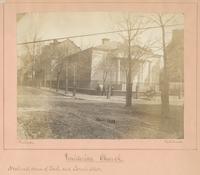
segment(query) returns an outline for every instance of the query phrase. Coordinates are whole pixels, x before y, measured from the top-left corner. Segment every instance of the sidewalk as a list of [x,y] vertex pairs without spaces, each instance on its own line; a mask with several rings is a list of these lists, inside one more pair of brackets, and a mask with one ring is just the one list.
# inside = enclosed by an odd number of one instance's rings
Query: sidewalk
[[[64,95],[66,99],[67,98],[73,98],[83,100],[85,100],[108,103],[121,103],[125,104],[125,96],[111,96],[111,98],[109,99],[106,98],[106,96],[88,95],[89,94],[76,93],[76,95],[74,98],[71,91],[68,91],[68,92],[66,95],[64,90],[60,90],[60,89],[57,91],[54,89],[43,87],[40,88],[40,89],[48,91],[62,95]],[[133,104],[161,104],[161,100],[160,97],[154,97],[150,99],[147,98],[133,99]],[[173,105],[183,105],[183,99],[178,99],[178,97],[174,96],[170,96],[170,104]]]
[[55,93],[66,96],[68,98],[72,98],[84,100],[98,101],[105,102],[121,103],[125,103],[125,97],[123,96],[111,96],[111,98],[109,99],[106,98],[106,96],[91,95],[85,94],[80,93],[76,92],[76,96],[74,98],[71,91],[68,91],[68,92],[66,95],[64,90],[60,90],[60,89],[57,91],[54,89],[43,87],[40,88],[40,89],[49,91]]

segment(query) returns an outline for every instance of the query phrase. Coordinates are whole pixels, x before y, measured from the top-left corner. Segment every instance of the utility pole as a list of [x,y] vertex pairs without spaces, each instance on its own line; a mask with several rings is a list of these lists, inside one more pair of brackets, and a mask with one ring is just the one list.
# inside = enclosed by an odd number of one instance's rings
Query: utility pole
[[[68,92],[68,80],[69,76],[68,78],[69,64],[69,60],[67,57],[65,64],[65,94],[69,93]],[[68,48],[66,48],[65,51],[65,56],[68,56]]]
[[128,72],[127,76],[126,89],[127,89],[126,92],[126,106],[129,107],[132,105],[132,67],[131,52],[131,31],[132,30],[128,29]]
[[163,55],[164,65],[163,69],[163,73],[161,79],[161,93],[162,109],[162,115],[165,117],[167,117],[169,113],[169,82],[167,66],[167,59],[166,46],[165,42],[166,44],[165,37],[165,27],[162,20],[162,18],[159,14],[160,25],[162,33],[162,39]]
[[32,60],[33,58],[32,62],[33,60],[32,65],[32,78],[33,86],[35,86],[35,44],[34,42],[33,47]]

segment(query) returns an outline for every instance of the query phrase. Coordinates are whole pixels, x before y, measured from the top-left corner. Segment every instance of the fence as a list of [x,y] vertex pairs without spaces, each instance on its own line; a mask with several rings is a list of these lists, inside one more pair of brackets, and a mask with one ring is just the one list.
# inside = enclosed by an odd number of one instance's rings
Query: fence
[[[135,98],[139,98],[148,94],[152,94],[155,96],[159,96],[160,94],[160,87],[159,83],[138,83],[134,82],[132,85],[132,89],[133,97]],[[97,95],[102,94],[97,91],[98,80],[93,82],[89,82],[91,83],[85,82],[77,83],[75,88],[77,92],[92,95]],[[169,95],[174,96],[183,97],[184,95],[184,86],[183,82],[170,82],[169,85]],[[125,96],[126,94],[126,84],[122,82],[116,84],[116,83],[111,82],[105,85],[107,86],[111,85],[112,86],[111,90],[111,94],[114,96]],[[41,81],[42,82],[34,81],[30,81],[32,80],[28,81],[25,81],[27,82],[22,84],[28,86],[41,87],[39,86],[46,87],[56,89],[57,89],[57,81],[45,81],[47,82]],[[58,88],[62,90],[66,90],[66,82],[62,80],[62,81],[59,82],[59,86]],[[68,91],[73,91],[74,88],[72,84],[73,83],[69,84]]]

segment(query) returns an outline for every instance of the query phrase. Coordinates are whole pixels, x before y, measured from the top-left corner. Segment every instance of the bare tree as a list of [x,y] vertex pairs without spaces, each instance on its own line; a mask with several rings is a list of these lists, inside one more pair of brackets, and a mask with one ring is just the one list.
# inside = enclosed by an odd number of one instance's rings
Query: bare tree
[[145,30],[145,26],[147,26],[149,22],[147,19],[142,16],[134,14],[127,13],[127,14],[122,16],[122,18],[120,22],[116,23],[116,26],[118,30],[123,30],[124,32],[118,34],[122,37],[122,38],[124,42],[124,48],[125,54],[124,54],[127,59],[126,63],[127,67],[126,89],[126,106],[131,106],[132,104],[132,67],[134,62],[143,56],[145,52],[143,52],[147,47],[147,45],[140,47],[142,49],[138,49],[135,53],[135,51],[133,51],[134,46],[138,45],[139,39],[139,38],[141,35]]
[[106,95],[107,99],[110,99],[111,95],[112,83],[112,73],[114,66],[114,61],[112,60],[113,56],[113,50],[111,50],[107,52],[104,56],[100,67],[103,72],[103,78],[102,76],[103,83],[104,92],[106,87],[106,93],[107,91]]
[[38,22],[39,18],[39,16],[31,14],[26,14],[30,16],[30,24],[31,22],[28,33],[24,34],[25,38],[24,37],[25,42],[31,41],[32,43],[22,45],[26,53],[26,58],[29,60],[25,62],[29,64],[30,65],[24,65],[30,67],[31,67],[31,71],[32,83],[34,86],[36,82],[36,64],[39,54],[40,56],[41,43],[37,43],[36,40],[37,42],[40,38],[40,34],[39,25],[35,24]]
[[51,56],[51,60],[52,60],[54,65],[52,65],[53,67],[53,72],[55,73],[56,77],[56,90],[57,92],[60,86],[60,79],[61,75],[64,70],[65,66],[64,68],[64,58],[66,55],[66,51],[64,47],[60,46],[58,41],[54,40],[54,43],[52,45],[51,52],[52,52]]
[[[40,50],[39,52],[39,48],[42,47],[37,43],[38,44],[34,43],[30,43],[32,44],[26,44],[24,45],[26,52],[26,58],[30,60],[26,61],[26,63],[30,64],[28,65],[24,65],[30,67],[31,67],[31,71],[32,83],[35,84],[36,80],[36,66],[37,68],[36,64],[39,54]],[[34,42],[37,41],[37,35],[35,32],[35,34],[32,41]]]

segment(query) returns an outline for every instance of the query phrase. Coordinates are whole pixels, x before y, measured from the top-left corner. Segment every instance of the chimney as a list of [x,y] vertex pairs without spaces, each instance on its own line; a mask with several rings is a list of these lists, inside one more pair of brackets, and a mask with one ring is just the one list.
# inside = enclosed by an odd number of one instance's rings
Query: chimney
[[106,38],[103,38],[102,41],[103,46],[104,45],[108,43],[109,43],[110,39]]
[[53,44],[58,44],[59,43],[57,39],[54,39],[53,42]]

